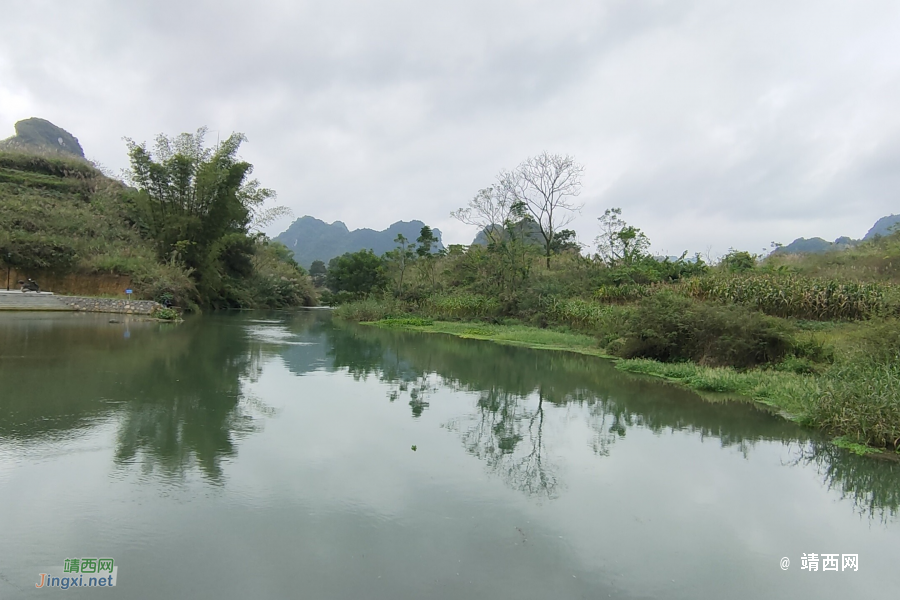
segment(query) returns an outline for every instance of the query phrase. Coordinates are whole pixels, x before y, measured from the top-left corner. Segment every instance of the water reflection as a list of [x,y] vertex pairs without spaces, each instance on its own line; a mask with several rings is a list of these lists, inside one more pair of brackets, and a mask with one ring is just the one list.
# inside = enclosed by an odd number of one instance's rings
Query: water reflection
[[113,418],[117,424],[115,462],[121,466],[136,464],[146,473],[158,473],[167,477],[181,477],[195,465],[210,481],[222,478],[221,462],[235,454],[236,438],[257,429],[257,418],[272,410],[242,392],[244,381],[260,374],[263,345],[254,341],[245,328],[237,323],[220,322],[215,326],[196,318],[177,326],[130,319],[112,320],[94,315],[67,315],[36,320],[26,328],[5,317],[0,323],[3,353],[0,359],[0,371],[5,393],[0,408],[0,436],[26,444],[50,440],[62,440]]
[[262,345],[254,339],[251,329],[226,324],[198,331],[199,320],[182,325],[177,334],[185,339],[168,353],[151,358],[141,370],[130,377],[127,386],[133,398],[124,404],[117,439],[116,461],[121,464],[138,462],[146,473],[159,469],[167,476],[182,475],[194,463],[211,480],[221,479],[221,462],[235,454],[235,440],[259,427],[253,414],[268,412],[265,406],[245,398],[243,380],[258,377],[262,370],[261,357]]
[[[604,361],[572,354],[527,350],[441,336],[338,325],[327,338],[334,368],[346,368],[357,380],[372,376],[395,387],[389,397],[394,402],[406,389],[423,389],[427,395],[438,387],[478,393],[473,411],[448,422],[445,426],[459,434],[464,449],[484,462],[487,469],[515,489],[531,496],[557,497],[563,487],[544,428],[547,407],[584,407],[586,423],[593,433],[590,446],[597,456],[610,457],[616,442],[626,437],[630,429],[641,428],[655,432],[687,432],[737,450],[747,458],[759,442],[779,442],[796,450],[796,464],[814,464],[827,487],[836,489],[862,513],[875,517],[895,516],[900,508],[900,463],[859,457],[828,443],[823,436],[775,416],[755,405],[704,400],[692,392],[647,378],[637,378],[620,372]],[[438,384],[424,384],[437,378]]]
[[[122,469],[137,468],[148,474],[176,480],[196,471],[210,482],[224,484],[224,465],[238,454],[241,438],[261,430],[274,412],[264,398],[254,398],[248,392],[275,360],[297,378],[319,371],[349,375],[363,386],[377,382],[388,403],[406,403],[411,419],[420,419],[452,395],[454,416],[440,423],[459,438],[461,450],[479,459],[488,472],[528,497],[555,499],[565,492],[565,473],[560,467],[561,431],[547,426],[564,411],[583,424],[590,438],[583,441],[599,460],[615,460],[617,444],[635,430],[688,433],[750,456],[756,444],[774,442],[792,446],[798,466],[815,466],[826,486],[839,491],[859,512],[884,519],[896,517],[900,503],[900,464],[854,456],[795,424],[774,417],[757,407],[704,401],[691,392],[623,374],[601,360],[563,353],[534,351],[448,337],[337,325],[326,314],[312,311],[286,314],[217,316],[192,319],[177,326],[132,320],[116,324],[99,315],[40,316],[30,320],[0,314],[0,442],[23,445],[56,442],[87,434],[105,422],[116,426],[114,462]],[[345,409],[335,401],[335,413]]]
[[795,464],[815,464],[827,488],[839,491],[843,499],[850,501],[858,512],[885,521],[897,516],[900,511],[900,462],[888,459],[858,456],[837,447],[830,443],[819,441],[814,441],[803,447]]
[[512,488],[531,496],[557,497],[560,479],[546,449],[544,434],[544,401],[542,392],[538,390],[536,404],[532,398],[495,388],[481,392],[476,405],[476,413],[467,418],[455,420],[447,426],[459,432],[464,446],[468,452],[484,461],[489,470],[500,477]]

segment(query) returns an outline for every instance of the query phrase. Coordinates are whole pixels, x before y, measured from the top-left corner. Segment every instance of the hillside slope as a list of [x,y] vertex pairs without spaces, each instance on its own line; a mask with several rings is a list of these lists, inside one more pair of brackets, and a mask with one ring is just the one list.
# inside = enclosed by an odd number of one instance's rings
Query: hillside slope
[[[126,276],[120,287],[135,286],[138,296],[155,297],[163,287],[183,292],[191,287],[187,274],[177,267],[158,263],[152,243],[142,237],[133,221],[131,202],[125,186],[120,182],[107,178],[85,161],[75,157],[47,156],[0,151],[0,262],[15,269],[18,277],[33,277],[45,285],[51,280],[62,287],[76,285],[71,278],[101,275]],[[56,289],[63,292],[84,292],[84,289]],[[61,283],[66,276],[69,282]]]

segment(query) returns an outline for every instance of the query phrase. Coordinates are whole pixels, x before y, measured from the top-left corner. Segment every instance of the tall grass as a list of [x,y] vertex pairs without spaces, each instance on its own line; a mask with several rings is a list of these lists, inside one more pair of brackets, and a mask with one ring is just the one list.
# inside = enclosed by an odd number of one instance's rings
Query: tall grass
[[812,404],[808,416],[811,423],[858,443],[879,447],[900,448],[900,364],[873,362],[862,358],[837,364],[827,374],[827,379],[820,398]]
[[648,359],[630,359],[617,361],[617,368],[624,371],[663,377],[677,381],[697,390],[738,395],[753,399],[782,410],[792,416],[800,418],[806,416],[821,393],[821,385],[819,380],[813,376],[757,369],[741,371],[728,367],[704,367],[691,362],[671,363],[664,363]]

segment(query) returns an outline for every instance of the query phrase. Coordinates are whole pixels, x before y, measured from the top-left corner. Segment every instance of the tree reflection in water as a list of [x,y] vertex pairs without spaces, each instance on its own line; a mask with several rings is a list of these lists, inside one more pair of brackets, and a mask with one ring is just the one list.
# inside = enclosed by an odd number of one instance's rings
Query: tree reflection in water
[[139,464],[145,473],[158,473],[168,478],[181,477],[195,465],[213,482],[222,479],[222,462],[235,455],[237,440],[261,427],[259,417],[270,416],[273,410],[244,392],[246,381],[258,378],[264,351],[274,345],[255,339],[248,327],[223,320],[212,325],[199,320],[181,325],[179,334],[185,336],[183,343],[173,347],[172,353],[156,357],[129,381],[133,399],[123,405],[124,414],[119,427],[115,460],[118,465]]
[[473,413],[450,420],[445,427],[458,433],[466,450],[513,488],[531,496],[557,497],[564,486],[552,452],[552,436],[545,432],[548,411],[565,407],[581,408],[587,426],[594,432],[589,444],[596,456],[610,456],[617,441],[624,439],[629,429],[642,428],[656,433],[686,431],[749,456],[759,442],[777,442],[791,448],[797,464],[815,464],[827,487],[836,489],[860,511],[870,517],[895,518],[900,509],[900,463],[858,457],[829,443],[823,436],[768,413],[764,408],[748,404],[705,400],[690,391],[647,378],[635,377],[618,371],[605,361],[573,354],[531,350],[428,334],[419,334],[373,328],[340,326],[329,336],[336,368],[344,366],[357,377],[372,375],[397,386],[388,396],[392,401],[417,381],[439,381],[442,387],[477,394]]
[[556,469],[549,459],[544,436],[544,400],[542,391],[529,395],[520,395],[495,387],[480,392],[476,407],[476,413],[470,417],[456,419],[447,424],[447,428],[460,433],[464,447],[469,453],[484,461],[489,471],[499,476],[511,487],[528,495],[555,498],[558,494],[560,484]]
[[387,400],[407,402],[415,419],[434,405],[438,390],[451,389],[472,398],[472,404],[453,408],[457,416],[444,425],[458,434],[464,448],[511,487],[531,496],[556,498],[564,487],[554,447],[562,442],[548,426],[563,410],[584,421],[593,434],[585,441],[598,456],[610,456],[629,430],[640,428],[657,433],[682,431],[749,455],[761,441],[789,446],[794,465],[814,465],[827,487],[835,489],[861,513],[891,520],[900,512],[900,463],[852,455],[812,432],[747,404],[706,402],[691,392],[623,374],[601,360],[563,353],[536,351],[440,336],[334,325],[326,314],[298,313],[263,320],[258,316],[206,316],[174,326],[151,323],[110,324],[106,318],[85,316],[43,317],[33,322],[0,318],[0,366],[4,394],[0,406],[0,440],[17,444],[60,441],[87,433],[101,423],[117,422],[116,463],[123,469],[138,467],[144,472],[176,480],[197,469],[210,483],[223,482],[223,464],[236,455],[239,439],[259,429],[273,410],[249,395],[247,383],[259,379],[269,359],[279,359],[296,377],[316,370],[345,371],[359,381],[373,376],[388,386]]

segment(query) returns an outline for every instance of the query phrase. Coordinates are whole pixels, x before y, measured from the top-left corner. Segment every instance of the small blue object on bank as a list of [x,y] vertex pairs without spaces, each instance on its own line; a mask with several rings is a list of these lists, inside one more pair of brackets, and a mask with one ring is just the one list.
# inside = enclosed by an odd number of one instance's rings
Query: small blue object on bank
[[125,292],[127,295],[131,295],[133,292],[133,290],[131,289],[126,289]]

